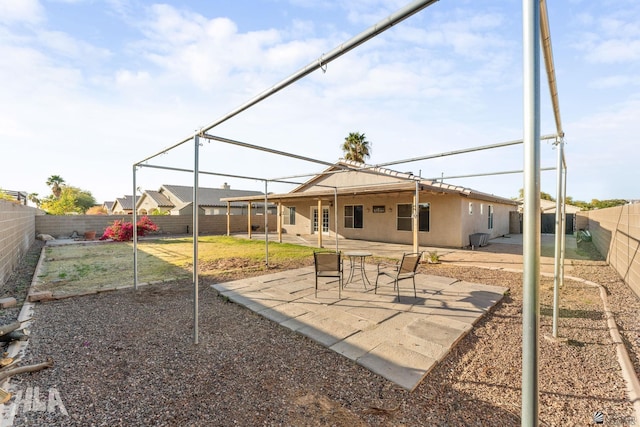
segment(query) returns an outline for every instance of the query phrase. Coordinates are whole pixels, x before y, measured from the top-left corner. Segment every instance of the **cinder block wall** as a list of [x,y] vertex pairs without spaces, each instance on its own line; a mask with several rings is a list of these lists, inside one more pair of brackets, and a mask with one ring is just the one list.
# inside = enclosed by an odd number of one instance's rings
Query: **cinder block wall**
[[[36,217],[35,225],[36,233],[49,234],[57,238],[69,237],[75,231],[81,236],[87,231],[96,231],[96,236],[100,237],[108,226],[116,220],[123,220],[129,222],[133,220],[132,215],[75,215],[63,216],[46,215]],[[191,215],[168,215],[164,216],[152,216],[148,217],[159,227],[158,234],[188,234],[192,233],[193,220]],[[226,234],[227,228],[227,215],[200,215],[199,220],[200,234]],[[246,232],[248,228],[248,220],[246,215],[230,215],[230,228],[232,233],[239,233]],[[264,215],[252,215],[251,224],[259,227],[258,232],[264,232]],[[276,232],[277,219],[275,215],[269,215],[269,232]]]
[[35,239],[35,218],[39,211],[37,209],[3,200],[0,200],[0,284],[4,284],[34,241]]
[[588,220],[588,227],[595,245],[598,250],[633,290],[640,297],[640,257],[638,253],[640,248],[640,204],[636,204],[584,212],[580,212],[577,217],[586,216]]

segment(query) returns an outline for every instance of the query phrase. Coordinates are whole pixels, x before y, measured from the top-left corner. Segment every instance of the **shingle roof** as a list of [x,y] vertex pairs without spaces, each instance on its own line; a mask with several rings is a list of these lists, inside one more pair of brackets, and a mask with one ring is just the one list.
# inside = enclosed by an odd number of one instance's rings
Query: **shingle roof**
[[[259,196],[265,194],[258,191],[239,190],[224,188],[207,188],[199,187],[199,206],[226,207],[226,202],[222,202],[221,199],[231,197]],[[193,186],[163,185],[161,189],[168,191],[184,203],[193,203]],[[243,206],[247,203],[235,203],[231,206]]]
[[158,191],[148,190],[145,191],[145,192],[147,196],[151,198],[156,204],[159,207],[173,207],[175,206],[165,195]]
[[125,196],[121,198],[117,198],[116,200],[124,210],[133,210],[133,196],[131,195],[125,195]]

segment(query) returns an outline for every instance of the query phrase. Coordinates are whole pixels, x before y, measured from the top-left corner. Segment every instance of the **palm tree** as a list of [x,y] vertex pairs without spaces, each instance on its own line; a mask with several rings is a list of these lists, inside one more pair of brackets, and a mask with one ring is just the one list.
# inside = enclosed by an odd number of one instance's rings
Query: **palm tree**
[[61,185],[65,183],[64,179],[58,175],[52,175],[47,179],[46,184],[47,186],[51,187],[52,192],[55,197],[58,198],[60,197],[62,189],[61,190]]
[[370,143],[366,138],[364,133],[354,132],[350,132],[342,144],[342,149],[344,153],[344,159],[364,163],[365,159],[369,158],[371,150]]

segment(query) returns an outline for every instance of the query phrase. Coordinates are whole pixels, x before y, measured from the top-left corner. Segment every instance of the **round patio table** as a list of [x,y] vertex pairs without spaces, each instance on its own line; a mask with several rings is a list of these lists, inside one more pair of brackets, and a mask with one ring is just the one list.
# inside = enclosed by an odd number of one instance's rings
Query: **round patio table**
[[350,265],[350,270],[349,277],[345,283],[345,285],[352,282],[354,277],[354,273],[356,270],[356,268],[360,270],[360,274],[364,288],[367,290],[367,284],[371,285],[371,284],[366,275],[365,266],[365,258],[369,256],[373,256],[371,252],[359,251],[353,251],[349,252],[345,252],[344,255],[349,257]]

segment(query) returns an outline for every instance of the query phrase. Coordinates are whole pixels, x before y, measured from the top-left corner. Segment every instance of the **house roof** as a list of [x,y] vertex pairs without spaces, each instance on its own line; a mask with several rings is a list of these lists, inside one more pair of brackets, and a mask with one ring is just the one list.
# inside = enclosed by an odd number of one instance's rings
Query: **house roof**
[[[231,198],[241,198],[246,201],[246,197],[256,197],[256,200],[260,200],[260,198],[264,198],[264,193],[257,191],[243,190],[239,190],[227,188],[209,188],[199,187],[199,206],[222,207],[226,207],[226,199]],[[165,190],[171,193],[179,200],[184,203],[193,203],[193,186],[166,185],[162,185],[160,191]],[[241,206],[244,204],[235,204],[234,206]]]
[[133,210],[133,196],[131,195],[125,195],[124,197],[120,198],[116,198],[116,203],[117,203],[125,210]]
[[153,200],[158,207],[166,207],[170,208],[175,206],[165,195],[158,191],[150,190],[146,190],[145,195]]
[[[498,196],[473,190],[465,187],[448,184],[443,182],[420,179],[411,174],[341,159],[335,165],[328,168],[297,187],[288,193],[280,194],[270,194],[269,199],[278,199],[282,200],[303,198],[307,197],[332,199],[335,193],[339,195],[376,194],[395,192],[415,192],[417,179],[420,191],[425,191],[437,194],[454,194],[475,199],[512,205],[517,205],[516,201]],[[352,173],[352,178],[348,184],[329,188],[320,185],[327,177],[342,173]],[[388,181],[381,181],[377,183],[362,184],[365,174],[389,178]],[[232,197],[224,200],[234,201],[243,200],[250,201],[258,199],[247,197]]]

